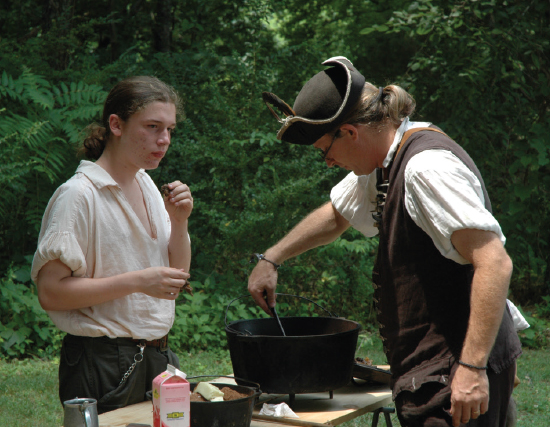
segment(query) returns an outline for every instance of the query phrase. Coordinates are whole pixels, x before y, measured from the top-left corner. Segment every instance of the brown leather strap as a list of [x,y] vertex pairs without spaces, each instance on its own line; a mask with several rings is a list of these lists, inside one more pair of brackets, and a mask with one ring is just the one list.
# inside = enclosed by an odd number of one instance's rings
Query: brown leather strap
[[[393,157],[395,159],[406,141],[410,138],[411,135],[417,132],[422,131],[434,131],[442,134],[447,136],[445,133],[435,128],[427,127],[416,128],[410,129],[404,133],[402,137],[398,147]],[[389,179],[389,173],[388,168],[383,168],[382,172],[384,181]]]
[[427,127],[419,127],[421,128],[416,128],[410,129],[404,133],[402,137],[398,148],[394,156],[394,160],[396,158],[399,152],[403,146],[405,142],[409,139],[411,135],[419,131],[434,131],[442,134],[446,136],[447,136],[445,133],[435,128]]
[[168,347],[168,335],[165,335],[164,337],[150,341],[141,339],[133,339],[132,337],[131,341],[139,343],[146,346],[158,348],[162,351],[165,351]]

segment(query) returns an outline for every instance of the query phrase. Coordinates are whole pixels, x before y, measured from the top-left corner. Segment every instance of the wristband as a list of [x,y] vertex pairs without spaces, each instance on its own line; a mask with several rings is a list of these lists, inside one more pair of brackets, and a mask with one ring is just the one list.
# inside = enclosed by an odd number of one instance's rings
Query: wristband
[[459,364],[466,367],[478,370],[487,370],[488,368],[488,366],[484,366],[482,367],[469,364],[464,362],[460,360],[458,360],[458,364]]
[[[266,261],[270,263],[274,266],[277,271],[281,265],[274,262],[266,258],[265,257],[263,254],[256,253],[254,254],[258,260],[262,260]],[[254,260],[252,259],[250,262],[251,262]]]

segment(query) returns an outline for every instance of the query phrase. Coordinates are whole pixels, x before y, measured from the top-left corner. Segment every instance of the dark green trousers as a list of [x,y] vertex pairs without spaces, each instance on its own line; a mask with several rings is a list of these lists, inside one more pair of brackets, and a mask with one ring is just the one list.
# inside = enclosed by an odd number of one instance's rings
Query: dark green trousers
[[125,338],[116,338],[100,337],[96,338],[75,336],[68,334],[64,337],[61,352],[59,371],[59,395],[61,403],[74,398],[93,398],[97,400],[98,413],[102,413],[147,400],[146,393],[152,389],[152,381],[159,374],[166,370],[168,363],[179,369],[179,361],[177,356],[169,349],[163,352],[154,347],[145,347],[142,361],[136,364],[134,369],[125,381],[120,385],[122,379],[134,362],[134,356],[140,352],[137,343]]

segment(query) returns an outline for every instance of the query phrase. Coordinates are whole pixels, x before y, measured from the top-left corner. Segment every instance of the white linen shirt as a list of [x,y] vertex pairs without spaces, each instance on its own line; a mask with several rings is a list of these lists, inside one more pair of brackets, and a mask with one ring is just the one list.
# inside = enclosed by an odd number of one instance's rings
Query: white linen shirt
[[[156,266],[169,266],[168,244],[171,230],[170,221],[161,195],[151,178],[143,169],[137,173],[136,178],[143,195],[152,231],[153,239],[147,232],[118,185],[104,169],[92,162],[82,161],[73,177],[58,188],[50,200],[43,217],[37,250],[34,256],[31,274],[32,279],[35,283],[40,269],[49,261],[59,259],[71,269],[73,277],[103,278]],[[117,337],[129,337],[151,340],[159,338],[167,334],[173,324],[175,312],[175,301],[155,298],[142,293],[134,293],[127,296],[90,307],[65,311],[46,311],[54,323],[59,329],[74,335],[94,337],[100,336]]]
[[[498,222],[484,206],[484,197],[479,180],[462,161],[448,150],[435,149],[422,151],[411,158],[405,169],[405,203],[407,211],[415,223],[430,236],[434,244],[443,256],[460,264],[470,263],[458,253],[450,241],[453,232],[462,229],[478,229],[495,232],[504,244],[505,238]],[[356,229],[369,238],[378,234],[378,230],[374,225],[372,214],[376,207],[376,171],[368,175],[358,176],[351,172],[331,190],[331,201],[337,211]],[[391,161],[404,133],[410,129],[430,126],[428,122],[410,122],[407,117],[397,130],[394,140],[383,163],[383,167],[387,167]]]

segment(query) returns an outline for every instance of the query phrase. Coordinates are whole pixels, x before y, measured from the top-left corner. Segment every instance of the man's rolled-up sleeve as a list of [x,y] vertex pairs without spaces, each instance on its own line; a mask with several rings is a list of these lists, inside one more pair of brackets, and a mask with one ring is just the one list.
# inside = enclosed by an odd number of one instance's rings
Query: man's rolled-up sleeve
[[378,230],[374,225],[374,221],[372,214],[375,208],[376,192],[376,180],[375,173],[368,175],[357,176],[355,173],[351,172],[331,190],[331,201],[336,210],[356,229],[367,237],[371,237],[378,234]]

